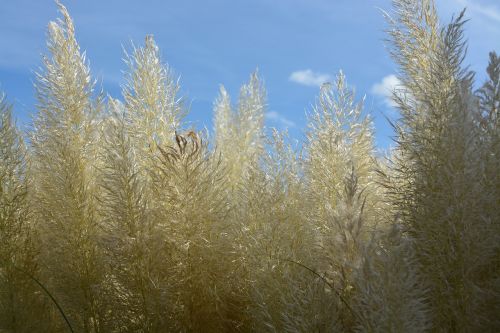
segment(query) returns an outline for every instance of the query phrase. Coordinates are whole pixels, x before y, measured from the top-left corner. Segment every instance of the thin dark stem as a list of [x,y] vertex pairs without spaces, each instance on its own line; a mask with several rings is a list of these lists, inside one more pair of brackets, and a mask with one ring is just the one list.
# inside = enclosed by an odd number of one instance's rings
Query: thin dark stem
[[61,315],[65,321],[71,333],[75,333],[68,319],[63,310],[51,293],[48,290],[41,282],[29,273],[16,266],[11,264],[12,267],[20,272],[24,274],[34,281],[49,297],[56,306]]
[[[281,260],[287,261],[288,262],[293,263],[307,270],[322,280],[339,298],[349,311],[353,315],[359,319],[360,321],[365,322],[364,318],[352,309],[352,308],[338,290],[336,290],[333,284],[329,282],[321,275],[320,274],[309,267],[299,262],[289,259],[282,258]],[[366,323],[369,325],[370,329],[371,327],[370,323]]]

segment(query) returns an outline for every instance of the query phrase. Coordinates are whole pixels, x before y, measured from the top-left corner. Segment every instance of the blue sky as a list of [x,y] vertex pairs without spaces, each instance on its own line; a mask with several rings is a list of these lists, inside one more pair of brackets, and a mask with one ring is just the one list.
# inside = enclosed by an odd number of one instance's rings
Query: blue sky
[[[268,105],[266,125],[281,128],[287,127],[294,138],[303,140],[306,121],[305,112],[311,109],[319,90],[318,85],[333,78],[340,69],[345,73],[349,84],[355,87],[359,97],[366,95],[365,109],[374,119],[377,132],[376,142],[379,148],[387,148],[391,143],[391,131],[384,116],[395,117],[396,113],[384,96],[387,88],[396,83],[393,75],[397,70],[389,56],[383,41],[386,24],[379,9],[390,10],[390,0],[187,0],[180,1],[66,0],[65,4],[74,20],[78,39],[82,49],[86,51],[94,77],[100,80],[105,91],[114,97],[120,97],[123,69],[123,47],[130,50],[132,40],[136,45],[142,44],[146,34],[153,34],[163,56],[163,61],[168,63],[181,78],[182,92],[191,105],[190,121],[196,126],[211,128],[212,108],[220,84],[224,84],[235,101],[241,84],[247,81],[250,73],[257,67],[265,81],[268,93]],[[14,105],[16,118],[24,126],[30,122],[29,115],[36,112],[33,86],[34,72],[40,65],[41,54],[45,53],[46,28],[49,21],[58,17],[56,5],[52,0],[11,0],[0,3],[0,88]],[[500,0],[436,0],[443,23],[449,21],[452,15],[467,6],[469,50],[467,62],[477,74],[478,84],[484,80],[489,50],[500,51]]]

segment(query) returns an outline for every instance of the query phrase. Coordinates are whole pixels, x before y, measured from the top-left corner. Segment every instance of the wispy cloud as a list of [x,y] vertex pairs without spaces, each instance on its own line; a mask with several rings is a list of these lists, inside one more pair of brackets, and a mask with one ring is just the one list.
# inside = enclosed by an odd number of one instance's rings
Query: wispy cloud
[[384,99],[385,104],[392,107],[396,106],[395,102],[392,99],[393,92],[401,86],[401,81],[393,74],[385,76],[380,82],[374,84],[371,89],[371,93]]
[[300,70],[292,72],[290,76],[289,75],[289,80],[296,83],[308,86],[320,86],[324,83],[332,80],[332,77],[328,74],[317,72],[315,72],[310,69]]
[[487,5],[480,2],[476,0],[473,2],[469,0],[455,0],[461,5],[467,7],[470,12],[475,13],[500,23],[500,8],[493,5]]
[[296,127],[296,123],[283,116],[279,113],[275,111],[270,111],[265,114],[265,116],[266,118],[275,122],[277,122],[286,127],[290,127],[291,128]]

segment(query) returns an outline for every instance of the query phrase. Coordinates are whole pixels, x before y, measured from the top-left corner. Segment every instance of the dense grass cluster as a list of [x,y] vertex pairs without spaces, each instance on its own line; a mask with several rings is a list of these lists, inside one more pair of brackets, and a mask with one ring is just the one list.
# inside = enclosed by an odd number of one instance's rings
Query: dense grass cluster
[[500,332],[500,57],[490,54],[489,79],[478,91],[473,91],[474,75],[464,67],[463,12],[448,25],[440,26],[432,0],[393,0],[393,11],[387,14],[392,54],[398,65],[401,87],[393,94],[401,116],[395,124],[396,146],[385,159],[374,153],[373,124],[341,72],[334,83],[323,85],[308,118],[307,139],[299,150],[283,132],[263,128],[267,94],[257,73],[242,87],[236,105],[222,86],[214,107],[214,136],[189,130],[183,120],[186,112],[173,72],[161,62],[159,51],[152,37],[125,57],[128,69],[121,102],[96,92],[87,62],[76,41],[73,23],[64,5],[58,4],[63,19],[49,23],[47,56],[35,82],[38,112],[26,140],[13,123],[10,106],[2,98],[0,110],[0,332],[77,332],[94,333],[135,332]]

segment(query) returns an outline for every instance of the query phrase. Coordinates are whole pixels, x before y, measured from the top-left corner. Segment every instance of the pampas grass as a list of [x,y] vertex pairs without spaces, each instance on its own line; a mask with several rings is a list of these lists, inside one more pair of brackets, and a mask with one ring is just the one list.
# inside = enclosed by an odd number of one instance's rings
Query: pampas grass
[[397,144],[384,160],[375,155],[373,122],[341,71],[333,83],[321,86],[315,105],[309,110],[305,144],[293,142],[284,131],[265,128],[266,90],[257,70],[242,87],[236,105],[222,86],[214,105],[214,135],[189,129],[184,121],[186,110],[177,76],[163,60],[152,35],[125,55],[127,70],[121,99],[106,98],[96,90],[87,60],[77,44],[73,22],[64,5],[57,3],[62,19],[50,23],[44,67],[36,74],[37,113],[27,143],[13,121],[11,109],[3,97],[0,102],[0,331],[25,332],[297,332],[499,332],[500,292],[499,149],[500,59],[491,52],[487,81],[474,92],[474,74],[462,65],[465,55],[465,13],[460,13],[447,25],[441,25],[432,0],[393,0],[393,11],[388,12],[390,51],[399,68],[400,89],[392,96],[402,117],[394,123]]

